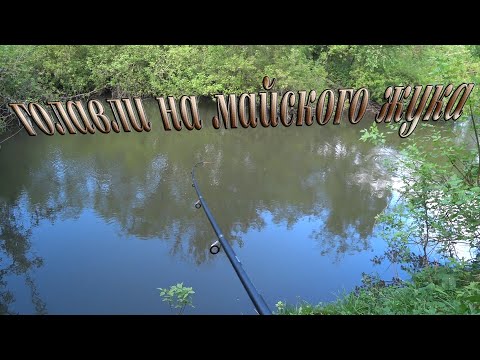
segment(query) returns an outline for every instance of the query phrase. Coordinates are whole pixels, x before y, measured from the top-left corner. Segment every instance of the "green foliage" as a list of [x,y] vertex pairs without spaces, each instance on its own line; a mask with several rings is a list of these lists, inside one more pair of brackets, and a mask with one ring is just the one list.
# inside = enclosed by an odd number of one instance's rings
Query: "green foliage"
[[366,142],[370,142],[374,144],[375,145],[381,145],[385,144],[386,138],[385,134],[379,130],[379,129],[376,123],[374,122],[369,129],[363,129],[359,131],[362,133],[360,140]]
[[324,65],[327,72],[327,78],[337,85],[347,87],[365,87],[370,90],[372,99],[378,102],[383,103],[383,95],[386,88],[393,85],[444,84],[450,83],[459,84],[465,82],[478,82],[480,66],[477,47],[451,46],[409,45],[395,46],[375,45],[371,46],[353,45],[333,45],[317,47],[317,51],[325,57]]
[[162,297],[162,301],[167,302],[172,310],[177,309],[177,314],[182,314],[187,306],[193,307],[193,295],[195,292],[192,287],[184,287],[182,283],[177,283],[176,285],[172,285],[169,289],[165,288],[157,288],[160,292],[160,296]]
[[71,96],[96,90],[111,89],[121,94],[136,95],[172,95],[176,96],[184,94],[211,95],[222,92],[227,93],[238,93],[261,90],[261,80],[266,75],[277,78],[280,89],[300,89],[321,88],[324,84],[325,72],[321,64],[311,59],[308,46],[132,46],[70,46],[0,46],[1,70],[0,89],[12,99],[24,100],[59,96]]
[[305,46],[176,46],[135,46],[131,45],[117,46],[57,45],[55,46],[0,46],[0,133],[11,121],[8,117],[9,111],[6,104],[13,101],[56,100],[83,94],[87,96],[107,90],[111,91],[113,96],[166,96],[195,95],[212,96],[219,93],[233,93],[256,92],[262,90],[261,82],[265,75],[277,78],[277,86],[273,91],[322,89],[325,85],[326,73],[322,64],[311,57],[311,47]]
[[[392,85],[479,82],[480,61],[478,46],[387,46],[377,45],[261,46],[257,45],[177,46],[136,46],[132,45],[110,46],[69,45],[41,46],[0,46],[0,117],[4,127],[8,124],[5,104],[10,101],[54,100],[81,94],[90,94],[110,89],[114,96],[164,96],[197,95],[212,96],[219,93],[231,93],[256,92],[262,90],[261,81],[265,75],[278,79],[274,91],[314,89],[320,91],[327,87],[365,87],[369,89],[373,100],[382,102],[385,88]],[[479,98],[474,91],[472,98]]]
[[[479,135],[473,115],[462,121],[471,121],[470,131],[474,139],[473,143],[459,142],[454,136],[444,134],[448,129],[439,129],[431,125],[424,125],[428,133],[419,141],[412,137],[402,143],[399,156],[395,160],[387,159],[386,165],[390,172],[400,178],[403,186],[399,191],[402,199],[377,217],[377,222],[384,224],[383,236],[390,246],[385,258],[394,263],[407,263],[418,266],[423,266],[429,261],[432,254],[442,257],[457,257],[458,246],[463,245],[474,251],[478,251],[480,244],[480,218],[479,214],[480,198],[480,158]],[[378,126],[374,125],[369,129],[364,131],[361,140],[376,144],[385,142],[385,134],[379,133]],[[418,264],[412,264],[416,258]]]
[[387,285],[381,280],[369,278],[365,285],[353,292],[342,296],[337,301],[327,304],[312,305],[304,303],[294,306],[288,306],[282,302],[277,303],[277,313],[287,315],[371,315],[389,315],[394,314],[399,315],[422,314],[480,314],[480,272],[477,265],[457,264],[449,266],[429,266],[418,272],[413,274],[411,281],[403,282]]

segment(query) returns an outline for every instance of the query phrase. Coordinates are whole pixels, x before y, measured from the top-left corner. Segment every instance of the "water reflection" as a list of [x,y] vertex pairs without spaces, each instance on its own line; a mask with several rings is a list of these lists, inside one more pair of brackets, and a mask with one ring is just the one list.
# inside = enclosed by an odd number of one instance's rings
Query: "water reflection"
[[17,205],[21,198],[15,203],[0,202],[0,314],[11,314],[15,313],[10,309],[10,305],[16,300],[14,294],[8,287],[8,278],[14,276],[23,278],[25,284],[29,289],[31,301],[37,314],[42,314],[46,313],[46,305],[40,296],[32,274],[35,269],[42,266],[43,262],[41,258],[32,253],[29,238],[32,231],[32,224],[36,224],[40,216],[47,217],[51,215],[45,213],[40,215],[38,211],[32,214],[21,214],[21,208]]
[[[93,210],[106,224],[118,224],[119,236],[130,236],[144,240],[160,240],[168,243],[171,255],[198,265],[212,261],[207,251],[214,235],[203,213],[194,209],[195,194],[191,186],[190,167],[197,161],[206,160],[212,163],[198,171],[198,182],[220,226],[235,245],[242,247],[245,233],[264,230],[269,223],[286,225],[291,230],[307,217],[314,225],[308,236],[316,242],[319,256],[328,255],[339,262],[344,255],[368,250],[375,221],[374,217],[386,207],[389,201],[388,180],[375,158],[379,150],[358,141],[360,127],[371,124],[368,118],[358,125],[300,127],[265,129],[214,130],[209,124],[215,110],[212,104],[203,104],[200,110],[205,128],[199,131],[164,132],[159,120],[156,104],[152,102],[145,107],[153,124],[152,133],[95,135],[20,137],[0,151],[0,169],[6,169],[0,178],[1,277],[5,279],[8,274],[23,274],[31,292],[32,302],[39,313],[46,311],[30,274],[42,261],[31,252],[29,238],[32,227],[43,221],[59,224],[69,219],[79,219],[85,209]],[[8,304],[14,301],[6,283],[2,279],[2,312],[8,312]],[[86,222],[85,228],[93,226]]]

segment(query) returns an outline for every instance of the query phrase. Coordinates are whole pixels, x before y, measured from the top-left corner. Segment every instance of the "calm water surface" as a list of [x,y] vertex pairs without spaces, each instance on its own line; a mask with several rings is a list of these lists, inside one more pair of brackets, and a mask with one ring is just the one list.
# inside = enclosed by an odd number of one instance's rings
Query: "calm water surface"
[[197,171],[201,190],[224,233],[229,237],[248,274],[271,308],[279,300],[295,303],[300,298],[313,302],[328,301],[360,284],[362,272],[376,272],[385,277],[393,276],[393,268],[373,266],[370,259],[384,250],[384,243],[378,238],[374,218],[392,201],[391,180],[382,170],[378,156],[386,151],[358,141],[361,129],[370,125],[373,119],[366,116],[359,125],[294,127],[218,130],[212,128],[211,121],[216,105],[208,102],[201,105],[200,112],[205,127],[199,131],[164,132],[155,102],[148,102],[146,108],[153,128],[150,133],[134,133],[51,136],[18,136],[4,144],[0,152],[0,312],[27,314],[171,314],[168,304],[162,302],[157,289],[181,282],[195,289],[194,308],[187,309],[186,314],[255,314],[253,306],[224,253],[213,256],[207,251],[215,236],[204,213],[193,206],[196,199],[190,176],[191,166],[202,159],[213,163]]

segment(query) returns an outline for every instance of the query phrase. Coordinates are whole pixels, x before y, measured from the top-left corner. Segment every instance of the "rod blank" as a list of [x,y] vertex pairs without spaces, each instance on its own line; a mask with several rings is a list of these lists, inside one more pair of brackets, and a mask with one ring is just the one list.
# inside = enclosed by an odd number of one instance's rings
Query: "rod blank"
[[[195,178],[195,170],[198,165],[202,165],[206,162],[202,161],[194,165],[192,169],[192,186],[194,187],[198,197],[198,201],[194,204],[197,209],[202,207],[212,227],[215,232],[219,242],[225,251],[227,256],[242,284],[247,292],[257,311],[261,315],[272,315],[271,311],[263,298],[252,283],[230,244],[224,236],[214,217],[201,193],[197,182]],[[210,252],[213,254],[219,253],[220,248],[216,241],[210,248]],[[211,251],[214,246],[218,247],[218,251],[214,253]],[[197,207],[197,203],[199,203],[200,207]]]

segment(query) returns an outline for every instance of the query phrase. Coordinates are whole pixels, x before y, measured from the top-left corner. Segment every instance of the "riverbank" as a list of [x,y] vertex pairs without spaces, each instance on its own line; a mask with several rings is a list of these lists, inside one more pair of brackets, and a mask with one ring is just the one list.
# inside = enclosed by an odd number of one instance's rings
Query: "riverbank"
[[431,315],[438,314],[444,315],[451,314],[462,315],[480,314],[480,267],[478,261],[468,265],[462,264],[457,264],[449,266],[430,266],[412,275],[411,279],[407,281],[399,281],[389,285],[384,281],[364,276],[364,285],[352,292],[340,296],[338,300],[330,303],[314,305],[306,302],[301,302],[295,306],[280,302],[276,303],[278,313],[284,315],[410,315],[427,314]]

